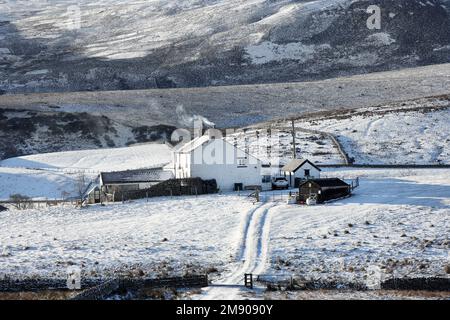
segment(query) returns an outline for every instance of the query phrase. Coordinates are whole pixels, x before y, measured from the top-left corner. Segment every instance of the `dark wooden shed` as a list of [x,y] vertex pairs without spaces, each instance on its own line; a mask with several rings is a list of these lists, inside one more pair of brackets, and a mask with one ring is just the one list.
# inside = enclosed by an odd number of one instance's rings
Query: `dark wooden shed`
[[327,178],[323,179],[311,179],[304,182],[300,184],[299,189],[299,202],[306,202],[306,199],[311,198],[315,198],[317,201],[317,203],[322,203],[331,200],[341,198],[347,196],[351,194],[351,186],[342,180],[337,178]]

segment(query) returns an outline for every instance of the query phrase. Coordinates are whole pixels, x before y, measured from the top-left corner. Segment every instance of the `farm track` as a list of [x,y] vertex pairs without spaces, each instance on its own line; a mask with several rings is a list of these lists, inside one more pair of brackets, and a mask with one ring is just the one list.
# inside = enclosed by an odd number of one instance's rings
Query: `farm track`
[[222,278],[215,281],[211,287],[206,290],[200,299],[216,300],[225,299],[231,299],[238,298],[242,291],[242,287],[245,273],[252,273],[256,274],[264,271],[268,257],[270,233],[270,212],[277,204],[272,202],[264,204],[251,211],[247,216],[246,226],[244,230],[243,241],[239,250],[241,253],[237,258],[237,265],[233,271]]

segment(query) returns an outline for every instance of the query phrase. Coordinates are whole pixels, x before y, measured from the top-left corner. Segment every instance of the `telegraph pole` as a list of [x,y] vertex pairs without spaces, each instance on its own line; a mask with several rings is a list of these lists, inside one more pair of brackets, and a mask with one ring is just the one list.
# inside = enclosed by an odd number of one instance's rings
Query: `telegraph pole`
[[292,124],[292,131],[293,147],[293,159],[296,159],[297,158],[296,151],[296,138],[295,123],[294,119],[291,120]]

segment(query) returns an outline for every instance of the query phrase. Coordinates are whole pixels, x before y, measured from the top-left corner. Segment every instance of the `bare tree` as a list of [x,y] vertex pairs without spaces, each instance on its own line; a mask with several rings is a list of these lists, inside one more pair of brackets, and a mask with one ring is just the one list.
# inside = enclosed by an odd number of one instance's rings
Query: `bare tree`
[[84,170],[77,175],[75,182],[75,188],[77,196],[77,197],[79,200],[80,207],[82,206],[83,202],[83,197],[87,187],[87,181],[86,176]]
[[12,203],[14,207],[20,210],[24,210],[30,208],[32,208],[32,204],[31,199],[27,196],[26,196],[19,194],[14,194],[10,195],[10,202]]

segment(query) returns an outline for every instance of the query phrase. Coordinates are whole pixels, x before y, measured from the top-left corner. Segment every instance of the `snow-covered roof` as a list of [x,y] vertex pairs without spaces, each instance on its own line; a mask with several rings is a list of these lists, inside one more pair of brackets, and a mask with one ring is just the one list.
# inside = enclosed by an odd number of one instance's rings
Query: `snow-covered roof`
[[[249,156],[254,158],[258,161],[260,162],[262,161],[253,155],[241,149],[240,149],[235,145],[223,138],[213,138],[206,134],[204,135],[196,138],[190,141],[184,145],[174,151],[174,152],[179,153],[190,153],[199,147],[208,142],[215,139],[220,140],[238,150]],[[270,162],[268,165],[270,166]]]
[[109,184],[132,183],[143,183],[164,181],[173,178],[172,172],[160,169],[140,169],[136,170],[132,170],[113,172],[109,172],[101,173],[102,184]]
[[308,163],[314,167],[318,170],[320,171],[322,170],[313,163],[307,159],[293,159],[281,169],[281,171],[288,172],[295,172],[306,163]]
[[188,142],[176,151],[176,152],[181,153],[188,153],[193,151],[194,150],[198,147],[209,141],[211,138],[207,135],[203,135],[203,136],[195,138],[192,140]]

